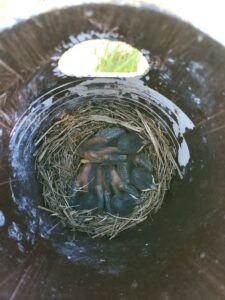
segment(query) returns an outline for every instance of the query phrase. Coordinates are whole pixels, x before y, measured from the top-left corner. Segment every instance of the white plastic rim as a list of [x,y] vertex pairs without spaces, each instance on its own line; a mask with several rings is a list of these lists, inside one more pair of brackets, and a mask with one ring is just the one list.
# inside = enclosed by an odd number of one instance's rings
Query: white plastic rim
[[[142,76],[146,74],[149,69],[149,65],[147,60],[144,56],[139,50],[124,42],[118,41],[113,41],[105,39],[94,39],[92,40],[84,41],[80,43],[75,45],[68,50],[63,53],[58,62],[58,68],[63,74],[68,76],[83,77],[131,77]],[[110,72],[95,71],[98,65],[100,60],[104,57],[106,49],[111,52],[117,48],[115,47],[119,47],[120,51],[125,51],[128,53],[132,53],[132,51],[136,50],[139,52],[137,62],[137,67],[135,71],[130,72],[116,72],[108,71]]]

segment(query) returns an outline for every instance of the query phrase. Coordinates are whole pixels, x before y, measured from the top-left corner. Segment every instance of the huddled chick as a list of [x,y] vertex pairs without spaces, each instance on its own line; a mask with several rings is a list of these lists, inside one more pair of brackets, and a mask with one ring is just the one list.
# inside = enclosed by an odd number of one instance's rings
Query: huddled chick
[[146,143],[139,134],[115,126],[106,128],[98,131],[95,135],[82,143],[79,148],[79,154],[81,158],[82,166],[73,184],[72,192],[70,196],[70,204],[78,210],[89,210],[93,213],[101,211],[105,211],[111,214],[122,216],[129,216],[134,210],[137,205],[141,203],[141,195],[142,191],[151,190],[156,190],[157,187],[154,181],[153,172],[153,168],[150,157],[142,151]]

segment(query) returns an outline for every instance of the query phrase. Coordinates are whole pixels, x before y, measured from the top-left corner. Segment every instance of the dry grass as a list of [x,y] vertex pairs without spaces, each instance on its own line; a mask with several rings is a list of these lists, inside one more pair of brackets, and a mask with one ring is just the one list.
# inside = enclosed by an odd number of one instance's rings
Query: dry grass
[[[80,105],[73,111],[69,114],[65,114],[48,129],[36,142],[37,151],[35,152],[38,177],[42,185],[43,195],[47,209],[54,215],[59,217],[65,225],[69,226],[72,230],[77,231],[85,232],[94,238],[104,236],[114,237],[120,232],[134,226],[139,223],[144,221],[151,213],[155,212],[160,208],[166,191],[169,187],[172,176],[177,166],[175,161],[176,149],[171,146],[165,132],[161,128],[160,124],[156,124],[148,115],[139,108],[123,102],[119,102],[115,101],[111,102],[86,102]],[[73,207],[70,206],[69,201],[71,185],[81,165],[80,158],[77,150],[82,142],[92,136],[98,130],[112,124],[117,124],[131,130],[137,131],[142,138],[148,142],[143,150],[151,156],[154,168],[153,172],[157,187],[156,191],[153,190],[142,192],[140,203],[129,217],[119,217],[106,212],[92,215],[90,211],[78,211]]]

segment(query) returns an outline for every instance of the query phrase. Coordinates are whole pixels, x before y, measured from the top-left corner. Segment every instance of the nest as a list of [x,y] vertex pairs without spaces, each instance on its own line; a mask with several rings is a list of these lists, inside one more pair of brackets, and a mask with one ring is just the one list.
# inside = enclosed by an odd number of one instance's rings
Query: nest
[[[143,222],[151,213],[155,213],[161,206],[166,191],[169,187],[171,180],[177,166],[175,160],[176,154],[176,150],[169,139],[167,134],[160,124],[155,121],[143,110],[134,104],[114,100],[113,102],[105,101],[87,101],[77,105],[75,109],[69,113],[65,113],[58,119],[40,136],[36,142],[37,148],[35,154],[35,159],[38,178],[42,187],[42,191],[46,209],[59,218],[67,226],[76,231],[84,232],[93,237],[109,236],[111,238],[115,237],[118,233],[134,226],[139,223]],[[80,145],[86,140],[94,135],[97,130],[116,125],[136,132],[146,141],[146,145],[142,151],[150,155],[153,165],[153,172],[157,189],[145,191],[141,192],[141,200],[139,204],[128,217],[123,217],[106,212],[101,212],[94,214],[86,210],[80,211],[69,204],[71,183],[76,176],[81,165],[81,161],[78,151]]]

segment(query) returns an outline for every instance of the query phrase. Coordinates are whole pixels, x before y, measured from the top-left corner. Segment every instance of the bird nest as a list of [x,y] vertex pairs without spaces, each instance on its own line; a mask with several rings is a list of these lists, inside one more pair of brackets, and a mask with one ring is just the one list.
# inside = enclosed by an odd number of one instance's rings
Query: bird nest
[[[176,149],[172,144],[165,129],[158,123],[139,106],[121,101],[92,101],[79,103],[74,110],[67,113],[62,114],[46,131],[41,134],[36,142],[37,148],[35,152],[35,161],[38,179],[41,183],[43,196],[46,210],[61,219],[64,225],[68,226],[74,231],[84,232],[93,237],[109,236],[111,238],[115,237],[118,233],[134,226],[139,223],[143,222],[151,213],[155,212],[160,208],[166,191],[169,187],[171,180],[177,166],[175,161],[176,153]],[[122,128],[128,132],[134,132],[143,140],[143,146],[137,151],[143,154],[151,160],[152,168],[152,188],[141,190],[134,209],[127,215],[122,215],[103,207],[94,209],[79,209],[72,200],[76,192],[83,193],[87,192],[88,186],[76,188],[75,182],[81,171],[89,161],[81,152],[80,149],[84,143],[93,137],[100,130],[107,128],[116,128],[114,127]],[[93,162],[96,164],[104,165],[104,162]]]

